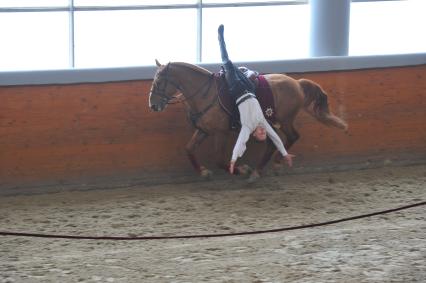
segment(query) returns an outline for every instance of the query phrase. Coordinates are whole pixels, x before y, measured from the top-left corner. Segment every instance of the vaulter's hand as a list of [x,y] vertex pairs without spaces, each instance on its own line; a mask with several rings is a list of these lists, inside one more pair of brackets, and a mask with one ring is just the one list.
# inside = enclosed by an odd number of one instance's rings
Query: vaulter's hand
[[231,174],[235,173],[234,172],[235,161],[232,161],[231,159],[229,166],[229,173]]
[[286,154],[288,155],[284,156],[284,158],[287,163],[289,167],[292,167],[293,163],[292,158],[293,158],[296,156],[292,154]]

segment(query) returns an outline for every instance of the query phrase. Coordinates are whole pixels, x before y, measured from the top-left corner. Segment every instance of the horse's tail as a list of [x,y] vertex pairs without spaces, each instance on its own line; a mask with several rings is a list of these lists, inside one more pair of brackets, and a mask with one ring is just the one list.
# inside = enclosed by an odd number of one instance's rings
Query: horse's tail
[[324,124],[329,126],[333,126],[347,131],[348,126],[346,122],[340,118],[336,116],[329,110],[328,99],[326,94],[319,85],[314,82],[310,80],[304,79],[299,79],[298,81],[303,90],[304,94],[304,110],[314,117],[319,121]]

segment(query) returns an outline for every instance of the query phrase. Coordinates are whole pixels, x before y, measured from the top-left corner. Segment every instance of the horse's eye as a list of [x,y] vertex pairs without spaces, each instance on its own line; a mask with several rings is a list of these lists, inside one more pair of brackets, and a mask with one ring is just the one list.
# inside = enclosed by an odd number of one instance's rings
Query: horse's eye
[[153,89],[158,89],[159,87],[159,82],[158,81],[154,81],[153,85]]

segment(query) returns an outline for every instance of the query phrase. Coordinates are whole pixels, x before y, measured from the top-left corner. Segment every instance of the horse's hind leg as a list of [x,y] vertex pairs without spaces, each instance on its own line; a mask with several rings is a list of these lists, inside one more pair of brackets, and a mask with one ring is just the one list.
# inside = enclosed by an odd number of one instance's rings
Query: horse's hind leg
[[210,177],[212,174],[212,172],[203,166],[199,164],[199,163],[194,153],[196,149],[208,136],[208,134],[201,130],[197,129],[194,133],[190,140],[187,144],[185,148],[187,153],[187,155],[191,163],[195,170],[199,172],[202,177]]
[[251,174],[248,180],[251,183],[257,180],[262,172],[264,168],[271,158],[273,154],[276,150],[275,146],[270,139],[267,139],[267,142],[266,149],[261,159],[256,168]]
[[[282,130],[284,133],[286,137],[286,141],[284,145],[286,150],[288,151],[294,143],[298,140],[300,136],[299,134],[294,127],[292,123],[288,123],[284,125],[283,124]],[[274,159],[274,161],[275,165],[280,164],[281,164],[282,158],[282,156],[278,154],[277,154]]]
[[[252,173],[249,179],[249,182],[253,182],[257,180],[262,172],[267,163],[269,162],[272,156],[276,151],[276,147],[269,138],[267,141],[267,147],[264,154],[257,167]],[[277,132],[282,140],[282,134],[283,132],[286,137],[284,145],[285,149],[288,151],[295,142],[299,139],[300,135],[295,129],[292,123],[288,123],[286,124],[282,124],[281,127],[282,133],[281,134]],[[283,159],[282,155],[280,153],[276,153],[274,160],[275,167],[281,166],[281,163]]]

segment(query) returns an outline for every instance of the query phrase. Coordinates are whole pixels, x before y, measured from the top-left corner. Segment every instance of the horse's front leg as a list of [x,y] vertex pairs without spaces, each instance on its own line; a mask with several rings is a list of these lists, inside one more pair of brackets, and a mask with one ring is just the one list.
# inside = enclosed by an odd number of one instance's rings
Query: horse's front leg
[[215,143],[216,163],[217,167],[226,171],[230,170],[229,169],[229,166],[227,154],[227,142],[228,136],[225,134],[221,133],[217,133],[215,136]]
[[[231,152],[228,150],[229,134],[216,134],[215,137],[215,150],[217,157],[217,166],[227,172],[229,172],[230,164]],[[248,165],[244,164],[243,165],[239,165],[235,166],[234,170],[234,174],[237,175],[246,175],[251,174],[252,170]]]
[[194,133],[190,140],[187,144],[185,148],[186,149],[187,155],[191,163],[194,168],[202,177],[207,178],[211,176],[212,172],[205,167],[199,164],[199,163],[195,155],[195,151],[198,146],[208,137],[208,134],[201,130],[197,129]]

